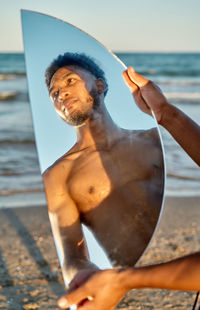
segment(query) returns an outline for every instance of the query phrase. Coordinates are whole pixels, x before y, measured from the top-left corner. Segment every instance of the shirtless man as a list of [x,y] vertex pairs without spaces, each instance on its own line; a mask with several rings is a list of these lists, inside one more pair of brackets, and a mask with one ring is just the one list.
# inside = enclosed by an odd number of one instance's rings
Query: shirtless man
[[88,255],[81,224],[85,224],[92,232],[107,254],[113,266],[134,266],[148,244],[152,235],[158,219],[162,202],[163,188],[163,159],[159,137],[156,129],[131,131],[120,128],[113,122],[104,104],[104,97],[107,91],[107,84],[104,74],[91,59],[84,55],[66,53],[55,60],[46,71],[46,83],[56,111],[64,121],[73,126],[77,133],[77,142],[72,148],[45,171],[43,175],[49,212],[53,230],[58,232],[64,255],[64,260],[62,268],[65,277],[75,286],[80,285],[97,267],[90,262]]
[[[155,288],[173,290],[196,291],[200,291],[200,252],[198,252],[163,263],[135,268],[124,268],[101,271],[96,272],[88,281],[80,287],[72,291],[67,295],[60,298],[58,304],[60,308],[65,309],[74,304],[77,304],[77,310],[113,310],[127,292],[132,289],[151,288]],[[125,80],[133,94],[136,102],[140,109],[146,113],[150,113],[151,108],[153,110],[159,124],[163,126],[173,137],[193,160],[200,166],[200,126],[191,119],[176,107],[170,104],[155,84],[139,74],[130,66],[123,74]]]

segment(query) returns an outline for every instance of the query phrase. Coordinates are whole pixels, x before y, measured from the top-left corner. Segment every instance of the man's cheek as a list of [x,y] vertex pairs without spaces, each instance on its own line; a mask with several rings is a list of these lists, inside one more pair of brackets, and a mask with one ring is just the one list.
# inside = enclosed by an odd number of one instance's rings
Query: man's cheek
[[56,113],[64,120],[66,120],[66,116],[65,115],[60,109],[56,108],[55,109]]

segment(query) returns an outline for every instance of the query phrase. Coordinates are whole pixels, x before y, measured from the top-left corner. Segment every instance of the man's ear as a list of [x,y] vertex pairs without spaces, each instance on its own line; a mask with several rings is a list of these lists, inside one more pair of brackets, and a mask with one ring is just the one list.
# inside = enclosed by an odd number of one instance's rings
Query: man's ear
[[99,78],[95,81],[96,83],[97,90],[99,94],[103,94],[106,90],[106,86],[102,78]]

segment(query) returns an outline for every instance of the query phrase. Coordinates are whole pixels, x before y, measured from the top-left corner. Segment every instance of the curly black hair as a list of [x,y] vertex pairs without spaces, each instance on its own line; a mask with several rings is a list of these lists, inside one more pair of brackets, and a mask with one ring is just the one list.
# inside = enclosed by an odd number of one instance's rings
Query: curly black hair
[[49,89],[51,80],[55,72],[60,68],[66,66],[72,65],[77,66],[84,69],[88,71],[94,76],[98,79],[99,78],[100,78],[104,81],[106,89],[106,90],[104,94],[105,96],[108,90],[108,86],[107,81],[105,77],[105,73],[103,71],[95,62],[92,58],[84,54],[72,53],[66,52],[65,54],[61,55],[60,55],[55,59],[53,61],[47,69],[46,68],[45,75],[45,81],[48,89]]

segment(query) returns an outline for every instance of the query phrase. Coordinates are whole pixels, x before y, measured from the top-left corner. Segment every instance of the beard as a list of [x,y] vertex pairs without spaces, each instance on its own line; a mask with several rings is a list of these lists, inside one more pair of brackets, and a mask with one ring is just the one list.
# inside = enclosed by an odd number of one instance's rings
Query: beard
[[65,116],[65,119],[64,120],[70,125],[75,126],[79,126],[83,124],[89,117],[89,113],[84,112],[84,113],[80,111],[76,111],[74,112],[69,115]]
[[64,121],[73,126],[79,126],[83,124],[88,119],[89,119],[94,111],[97,110],[100,105],[100,98],[98,93],[96,89],[92,89],[90,93],[90,99],[88,99],[88,105],[91,101],[91,97],[92,98],[93,104],[92,108],[89,109],[84,111],[78,110],[74,111],[69,115],[70,114],[65,114],[62,116],[60,115]]

